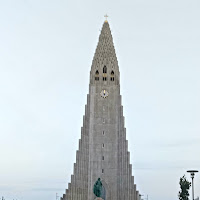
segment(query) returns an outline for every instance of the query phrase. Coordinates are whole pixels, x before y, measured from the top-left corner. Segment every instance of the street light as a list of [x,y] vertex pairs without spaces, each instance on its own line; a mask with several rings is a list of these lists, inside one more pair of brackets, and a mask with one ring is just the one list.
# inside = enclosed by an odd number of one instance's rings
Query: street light
[[194,200],[194,186],[193,181],[195,173],[199,172],[196,170],[189,170],[186,172],[190,173],[192,180],[192,192],[193,200]]

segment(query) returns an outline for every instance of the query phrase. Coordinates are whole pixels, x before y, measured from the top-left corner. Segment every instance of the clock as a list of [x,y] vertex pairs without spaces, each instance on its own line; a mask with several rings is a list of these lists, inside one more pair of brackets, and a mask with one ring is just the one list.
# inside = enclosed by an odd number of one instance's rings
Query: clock
[[108,97],[109,93],[105,90],[102,90],[100,94],[101,96],[101,97],[105,98]]

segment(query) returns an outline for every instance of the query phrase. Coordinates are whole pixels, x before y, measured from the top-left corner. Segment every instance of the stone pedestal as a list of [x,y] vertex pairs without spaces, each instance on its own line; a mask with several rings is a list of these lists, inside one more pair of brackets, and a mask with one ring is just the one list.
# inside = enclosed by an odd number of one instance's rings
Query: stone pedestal
[[96,198],[94,199],[96,200],[104,200],[102,198],[98,197]]

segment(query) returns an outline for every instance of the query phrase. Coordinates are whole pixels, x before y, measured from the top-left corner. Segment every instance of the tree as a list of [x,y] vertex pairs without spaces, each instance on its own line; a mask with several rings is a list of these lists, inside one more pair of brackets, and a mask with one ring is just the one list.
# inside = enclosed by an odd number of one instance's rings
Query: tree
[[191,182],[190,182],[186,179],[185,175],[182,177],[181,177],[179,182],[181,190],[180,190],[178,195],[179,199],[180,200],[189,200],[189,190],[191,186]]

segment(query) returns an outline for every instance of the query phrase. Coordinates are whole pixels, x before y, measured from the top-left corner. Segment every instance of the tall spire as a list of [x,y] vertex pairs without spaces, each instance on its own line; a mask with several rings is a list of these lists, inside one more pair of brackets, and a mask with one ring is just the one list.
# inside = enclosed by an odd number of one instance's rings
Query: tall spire
[[99,38],[99,39],[96,50],[94,56],[92,64],[91,73],[91,83],[93,83],[93,75],[98,69],[100,77],[104,66],[106,66],[108,70],[108,74],[112,72],[113,69],[115,71],[116,79],[117,80],[116,83],[119,83],[119,79],[118,74],[119,76],[119,70],[118,63],[117,59],[113,42],[113,40],[109,24],[107,20],[106,20],[103,25]]
[[61,200],[91,200],[96,199],[93,192],[94,186],[97,180],[100,180],[102,184],[102,191],[101,198],[104,200],[140,200],[139,192],[137,191],[132,174],[132,166],[130,163],[130,154],[128,150],[128,142],[126,139],[126,129],[124,125],[123,107],[121,103],[120,87],[119,82],[119,70],[111,33],[108,22],[105,21],[103,25],[94,57],[90,74],[89,94],[87,96],[87,104],[85,107],[85,114],[83,118],[83,125],[81,129],[81,138],[79,141],[79,149],[76,155],[76,162],[74,165],[74,171],[67,189]]

